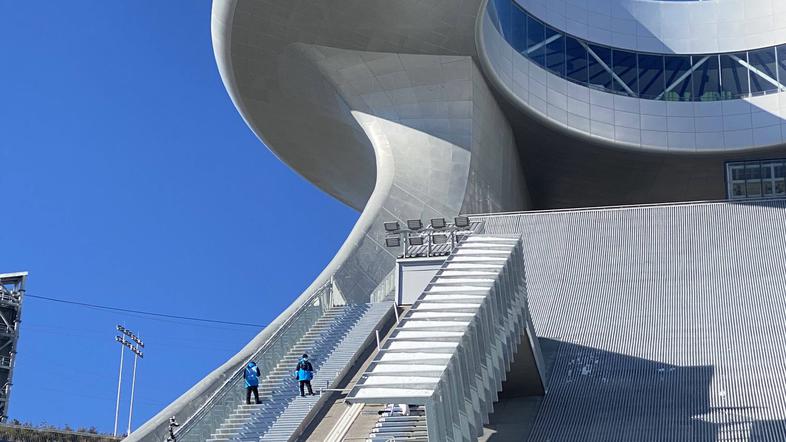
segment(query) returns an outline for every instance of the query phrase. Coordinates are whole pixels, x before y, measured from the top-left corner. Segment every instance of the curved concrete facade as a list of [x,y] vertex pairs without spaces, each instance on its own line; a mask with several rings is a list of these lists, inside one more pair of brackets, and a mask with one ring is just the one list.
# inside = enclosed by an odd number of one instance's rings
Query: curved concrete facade
[[[654,111],[635,99],[584,90],[530,63],[523,57],[518,58],[488,20],[486,0],[289,0],[214,0],[211,24],[215,56],[221,76],[234,103],[252,131],[284,162],[324,191],[362,213],[342,248],[310,287],[268,327],[237,354],[130,436],[128,440],[159,440],[169,416],[188,417],[292,315],[316,289],[331,280],[348,302],[367,302],[394,267],[394,256],[383,247],[382,221],[545,208],[723,198],[725,160],[785,156],[780,119],[762,118],[763,131],[753,122],[756,109],[773,114],[780,111],[780,94],[762,97],[761,103],[738,100],[714,104],[721,114],[704,115],[702,103],[675,103],[686,107],[657,102]],[[740,115],[735,121],[749,119],[749,126],[725,129],[719,138],[703,139],[700,118],[716,118],[710,124]]]
[[[488,10],[482,17],[479,27],[481,59],[490,75],[513,103],[520,107],[538,114],[565,129],[612,142],[615,146],[642,149],[699,152],[725,150],[748,149],[777,145],[786,142],[786,92],[776,93],[726,101],[669,101],[644,99],[597,90],[574,83],[552,73],[533,62],[511,46],[494,26]],[[713,4],[717,2],[677,2],[676,6],[699,4]],[[668,2],[652,2],[661,4],[666,9],[673,5]]]

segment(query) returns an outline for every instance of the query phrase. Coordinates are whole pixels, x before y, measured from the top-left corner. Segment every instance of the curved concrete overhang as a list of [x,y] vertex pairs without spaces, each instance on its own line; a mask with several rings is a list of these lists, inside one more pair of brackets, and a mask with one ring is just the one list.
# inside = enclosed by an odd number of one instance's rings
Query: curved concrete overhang
[[782,146],[786,141],[786,91],[726,101],[667,101],[637,98],[594,89],[567,80],[539,66],[513,48],[492,23],[490,1],[484,1],[483,12],[477,22],[477,30],[479,62],[495,88],[520,111],[521,117],[511,117],[514,122],[532,118],[575,136],[587,143],[659,153],[714,153],[740,150],[754,152],[758,150]]
[[[725,161],[786,157],[784,142],[786,123],[781,116],[780,102],[786,99],[785,93],[712,103],[696,102],[667,102],[637,99],[589,89],[556,76],[517,53],[497,31],[487,14],[489,1],[484,0],[477,24],[478,61],[514,129],[533,206],[537,208],[556,208],[719,199],[725,199]],[[728,130],[728,140],[723,130],[696,131],[698,122],[723,127],[725,117],[737,120],[741,118],[747,123],[739,130]],[[691,130],[669,131],[669,124],[684,124]],[[635,124],[626,123],[632,115]]]
[[269,1],[213,0],[212,25],[215,56],[221,76],[234,103],[250,128],[280,159],[318,187],[362,213],[340,250],[319,276],[293,304],[239,352],[130,436],[129,440],[159,440],[171,415],[185,421],[305,302],[316,289],[329,282],[349,302],[367,302],[391,284],[395,257],[384,245],[383,221],[456,216],[460,213],[482,213],[525,209],[530,207],[512,130],[475,63],[475,23],[481,0],[428,2],[417,0],[313,0]]
[[[362,130],[347,117],[349,109],[324,81],[319,67],[301,58],[303,46],[319,46],[369,52],[470,56],[474,54],[474,24],[480,0],[435,2],[405,1],[316,1],[298,0],[285,2],[259,1],[218,0],[213,2],[212,25],[215,56],[222,78],[233,101],[248,125],[270,150],[297,172],[333,196],[359,211],[363,208],[374,187],[373,150]],[[362,90],[369,85],[353,84],[354,89]],[[387,67],[377,66],[382,73]]]

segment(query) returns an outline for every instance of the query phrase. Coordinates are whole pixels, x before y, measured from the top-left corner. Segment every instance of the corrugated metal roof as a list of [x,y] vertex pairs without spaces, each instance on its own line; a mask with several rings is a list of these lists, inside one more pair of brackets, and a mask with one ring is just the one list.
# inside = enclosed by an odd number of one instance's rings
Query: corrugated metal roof
[[548,389],[530,426],[529,441],[672,441],[727,440],[786,441],[786,205],[782,199],[749,203],[706,203],[518,214],[485,217],[485,234],[523,234],[530,306],[537,334],[549,364]]

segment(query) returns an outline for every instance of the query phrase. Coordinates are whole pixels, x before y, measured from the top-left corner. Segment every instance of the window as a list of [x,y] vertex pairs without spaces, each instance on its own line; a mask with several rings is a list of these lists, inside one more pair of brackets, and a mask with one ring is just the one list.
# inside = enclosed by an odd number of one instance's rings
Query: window
[[786,160],[782,159],[769,160],[737,162],[727,163],[727,195],[729,199],[757,198],[768,197],[786,197]]
[[511,12],[511,37],[510,41],[513,47],[518,53],[526,53],[527,37],[527,14],[516,5],[512,5]]
[[589,45],[588,58],[588,81],[590,85],[601,89],[612,90],[612,77],[610,71],[608,70],[611,66],[611,50],[605,47],[593,45]]
[[614,68],[614,72],[622,82],[615,80],[613,84],[615,91],[628,95],[634,96],[638,96],[638,72],[636,54],[632,52],[618,50],[614,50],[612,57]]
[[760,94],[777,91],[777,77],[775,63],[775,53],[774,48],[767,48],[748,52],[749,63],[752,68],[750,75],[750,88],[752,94]]
[[692,75],[693,81],[693,92],[696,99],[700,101],[716,101],[720,100],[719,56],[715,55],[694,57],[694,59],[698,58],[703,61],[694,71]]
[[587,84],[588,78],[588,70],[587,51],[576,39],[568,36],[565,40],[566,48],[566,76],[570,79],[581,84]]
[[664,68],[666,89],[662,98],[669,101],[692,101],[691,74],[691,58],[688,56],[665,56],[665,70]]
[[530,16],[527,16],[527,56],[536,63],[541,66],[545,66],[545,49],[544,45],[545,35],[545,29],[543,24]]
[[727,167],[727,180],[729,188],[727,197],[730,199],[737,199],[744,198],[747,196],[745,188],[745,168],[744,164],[729,164]]
[[[570,81],[593,88],[648,99],[675,101],[708,101],[740,99],[751,95],[771,93],[780,90],[786,91],[786,44],[744,52],[700,55],[675,55],[640,53],[598,45],[578,39],[545,24],[530,14],[513,0],[489,0],[488,13],[494,26],[515,51],[547,70]],[[686,0],[662,0],[667,1],[690,1]]]
[[663,57],[657,55],[639,54],[638,58],[639,74],[639,94],[641,98],[655,99],[663,93],[665,88],[664,77]]
[[546,67],[552,72],[562,77],[565,77],[565,39],[563,34],[549,27],[546,27],[545,39],[546,45]]
[[777,46],[778,76],[779,74],[778,78],[782,85],[786,80],[786,45]]
[[721,99],[732,99],[749,96],[748,77],[748,69],[741,63],[747,61],[747,53],[741,53],[720,55],[721,83]]
[[784,161],[766,161],[762,163],[761,173],[762,175],[762,186],[763,196],[767,197],[782,196],[786,195],[786,187],[784,181]]
[[491,19],[497,29],[507,41],[510,41],[510,13],[512,5],[510,0],[494,0],[492,3],[494,9],[492,10]]

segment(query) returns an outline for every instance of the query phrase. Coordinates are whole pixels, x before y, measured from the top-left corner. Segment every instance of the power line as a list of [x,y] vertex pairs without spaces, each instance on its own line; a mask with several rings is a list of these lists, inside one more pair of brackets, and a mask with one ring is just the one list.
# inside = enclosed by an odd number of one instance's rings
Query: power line
[[137,310],[108,306],[94,304],[41,296],[25,293],[24,297],[27,297],[49,301],[86,307],[114,311],[146,315],[151,316],[193,321],[230,325],[243,326],[249,327],[264,328],[265,325],[249,323],[226,321],[175,315]]

